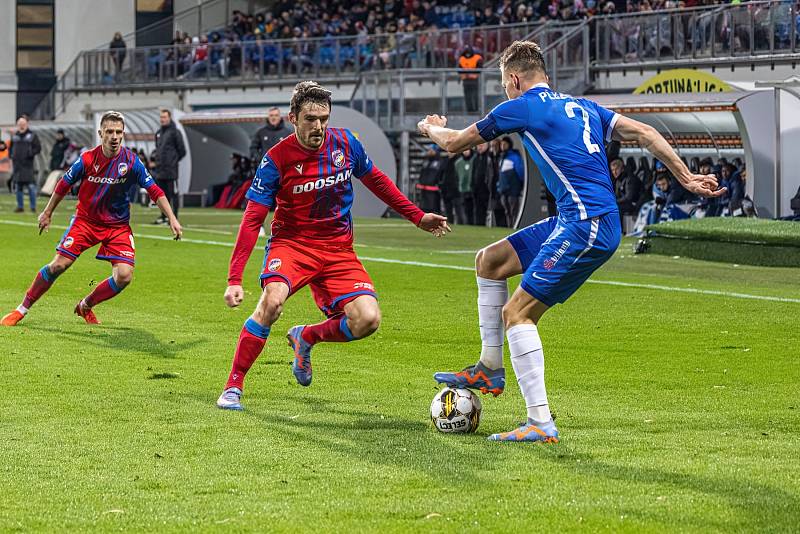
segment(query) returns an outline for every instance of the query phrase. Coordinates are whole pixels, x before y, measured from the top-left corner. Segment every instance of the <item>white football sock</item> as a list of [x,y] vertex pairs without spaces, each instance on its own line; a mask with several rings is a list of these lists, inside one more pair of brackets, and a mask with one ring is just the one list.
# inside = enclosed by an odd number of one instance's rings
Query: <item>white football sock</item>
[[537,423],[544,423],[551,420],[544,380],[544,360],[541,340],[536,326],[531,324],[521,324],[509,328],[507,332],[512,364],[519,385],[526,404],[528,418]]
[[482,342],[482,348],[480,358],[482,364],[491,369],[497,369],[503,367],[503,351],[504,333],[502,315],[502,308],[508,300],[507,280],[495,280],[483,278],[478,275],[477,279],[478,291],[478,305],[479,325]]
[[23,305],[21,304],[17,307],[17,311],[21,313],[22,315],[26,315],[28,312],[30,310]]

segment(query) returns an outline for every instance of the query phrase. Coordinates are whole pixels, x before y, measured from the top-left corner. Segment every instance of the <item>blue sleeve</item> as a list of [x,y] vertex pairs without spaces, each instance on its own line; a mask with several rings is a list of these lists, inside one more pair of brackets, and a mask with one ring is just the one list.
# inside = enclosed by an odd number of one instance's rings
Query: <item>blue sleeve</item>
[[528,106],[525,100],[521,98],[506,101],[499,104],[482,119],[476,123],[481,137],[486,141],[490,141],[505,133],[512,133],[524,130],[528,122]]
[[83,162],[83,158],[81,155],[70,167],[66,172],[63,177],[63,178],[68,184],[73,185],[83,178],[85,169]]
[[265,154],[257,170],[251,185],[246,195],[247,199],[271,208],[274,206],[275,198],[280,186],[280,173],[275,163],[272,158]]
[[590,107],[592,109],[597,113],[600,119],[603,131],[603,138],[606,143],[611,142],[614,127],[619,117],[617,113],[610,110],[590,100],[581,98],[580,101],[581,105]]
[[349,130],[345,130],[350,148],[351,156],[353,160],[354,168],[353,172],[356,178],[361,178],[372,170],[373,166],[373,162],[369,158],[360,140]]
[[155,184],[154,180],[148,170],[139,158],[135,156],[133,167],[134,176],[135,176],[140,187],[147,189]]

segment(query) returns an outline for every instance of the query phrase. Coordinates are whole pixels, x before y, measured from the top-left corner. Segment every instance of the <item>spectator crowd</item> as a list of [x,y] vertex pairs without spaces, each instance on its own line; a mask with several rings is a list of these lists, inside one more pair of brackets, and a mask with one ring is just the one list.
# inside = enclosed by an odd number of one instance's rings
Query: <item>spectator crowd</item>
[[415,187],[418,203],[423,211],[444,214],[452,223],[461,224],[513,227],[519,214],[525,181],[523,156],[514,146],[512,139],[507,136],[499,139],[479,145],[475,150],[467,150],[459,154],[442,155],[434,144],[427,147]]
[[755,208],[746,193],[747,170],[741,158],[737,157],[729,160],[723,156],[717,159],[693,157],[685,162],[693,173],[715,174],[721,187],[727,188],[725,195],[717,198],[700,198],[686,190],[661,162],[642,156],[638,161],[633,157],[622,158],[613,156],[609,164],[619,210],[623,219],[629,218],[633,224],[630,234],[639,235],[646,225],[673,220],[723,216],[755,216]]
[[[514,227],[520,212],[526,177],[522,154],[514,146],[510,137],[504,137],[458,154],[441,154],[434,145],[427,146],[415,186],[417,202],[422,210],[444,214],[452,223],[461,224]],[[756,216],[752,200],[746,195],[747,170],[741,157],[728,158],[693,157],[685,162],[692,172],[716,175],[720,186],[728,189],[724,196],[711,199],[698,197],[685,189],[661,162],[643,157],[619,157],[619,145],[615,143],[608,147],[609,167],[619,211],[628,233],[639,234],[647,224],[690,218],[729,216]],[[557,214],[554,197],[542,187],[550,216]]]
[[[254,14],[234,10],[228,25],[194,36],[178,30],[170,46],[152,49],[145,59],[148,76],[179,77],[183,79],[236,76],[257,71],[265,73],[275,70],[300,74],[318,65],[322,68],[395,68],[412,66],[415,59],[423,58],[426,66],[456,66],[458,55],[465,46],[470,46],[485,58],[488,52],[496,52],[501,43],[483,42],[479,35],[467,36],[455,43],[441,36],[442,29],[557,21],[565,22],[589,19],[597,15],[630,14],[726,3],[719,0],[504,0],[497,1],[397,0],[322,0],[296,3],[285,1],[276,2],[272,9]],[[654,40],[656,33],[640,20],[619,20],[610,25],[610,55],[617,57],[636,55],[639,46],[661,48]],[[719,33],[717,41],[723,43],[731,31],[738,32],[734,41],[746,47],[749,37],[741,33],[744,29],[730,21],[708,19],[709,30],[701,38],[708,41],[711,31]],[[117,33],[109,46],[109,54],[117,77],[127,56],[125,41]],[[668,19],[658,38],[669,44],[672,29]],[[759,34],[752,38],[763,40],[769,36]],[[785,27],[775,29],[782,34],[788,35]],[[106,73],[107,80],[113,80],[111,73]]]

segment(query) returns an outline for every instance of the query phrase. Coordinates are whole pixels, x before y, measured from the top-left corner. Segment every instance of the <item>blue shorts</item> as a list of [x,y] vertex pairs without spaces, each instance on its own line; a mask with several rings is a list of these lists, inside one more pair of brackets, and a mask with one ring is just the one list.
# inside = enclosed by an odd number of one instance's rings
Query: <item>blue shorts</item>
[[613,255],[621,240],[621,229],[619,212],[614,211],[604,215],[580,221],[565,221],[557,217],[551,217],[516,232],[507,238],[519,257],[523,271],[521,288],[541,302],[549,306],[564,302],[601,266]]

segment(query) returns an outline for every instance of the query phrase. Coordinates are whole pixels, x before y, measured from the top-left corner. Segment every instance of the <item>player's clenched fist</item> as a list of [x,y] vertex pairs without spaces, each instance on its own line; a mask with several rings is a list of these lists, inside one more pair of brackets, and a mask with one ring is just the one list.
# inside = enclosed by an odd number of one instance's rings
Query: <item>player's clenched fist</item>
[[429,130],[427,129],[431,126],[445,127],[447,123],[446,117],[437,115],[427,115],[424,119],[418,122],[418,129],[420,133],[427,136]]
[[224,299],[226,303],[229,307],[236,307],[240,305],[243,300],[244,296],[243,289],[241,285],[231,285],[226,288],[224,295]]

